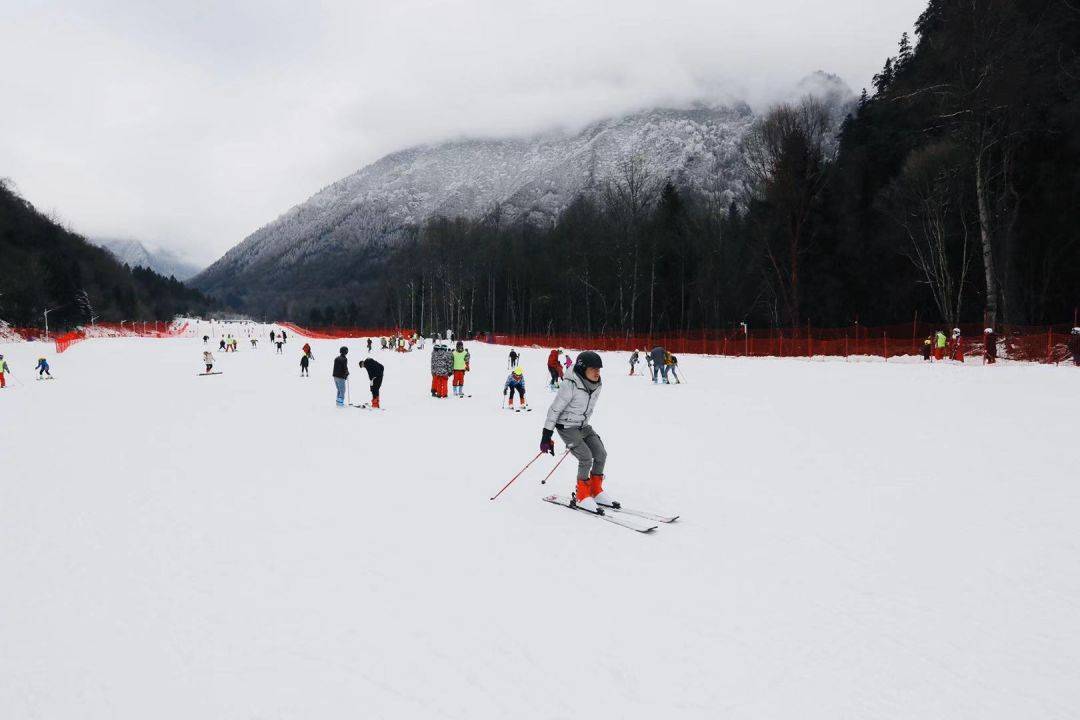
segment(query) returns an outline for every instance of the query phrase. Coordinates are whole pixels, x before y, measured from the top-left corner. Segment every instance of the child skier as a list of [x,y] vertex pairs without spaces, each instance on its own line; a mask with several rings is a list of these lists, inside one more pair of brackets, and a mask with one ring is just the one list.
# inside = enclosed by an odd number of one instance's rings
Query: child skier
[[252,349],[256,349],[257,347],[257,338],[251,336],[250,341]]
[[227,352],[226,339],[222,338],[219,343],[219,351],[223,352]]
[[336,403],[338,407],[345,407],[346,383],[349,375],[349,371],[347,365],[347,358],[348,348],[344,346],[340,348],[339,355],[334,361],[332,375],[336,388]]
[[519,355],[515,349],[511,349],[509,356],[509,367],[512,368],[518,367],[517,366]]
[[39,378],[37,379],[42,379],[43,375],[52,378],[51,373],[49,369],[49,365],[46,359],[43,357],[38,359],[38,362],[35,369],[39,371]]
[[211,373],[213,366],[215,360],[211,352],[207,350],[203,352],[203,361],[205,365],[205,370],[204,374],[207,374]]
[[283,347],[284,341],[279,338],[276,342],[276,354],[283,354]]
[[932,336],[928,336],[924,341],[922,352],[924,362],[928,362],[931,361],[932,346],[933,342]]
[[359,364],[366,370],[369,378],[370,389],[372,395],[371,408],[380,408],[380,390],[383,379],[384,366],[369,356]]
[[619,508],[619,504],[603,490],[604,468],[607,456],[606,450],[599,436],[588,423],[600,395],[602,362],[600,356],[591,350],[579,354],[571,372],[561,386],[549,409],[542,431],[540,450],[554,455],[553,433],[557,430],[566,447],[578,461],[577,483],[571,504],[597,514],[603,514],[603,506]]
[[309,368],[310,356],[306,353],[301,355],[300,364],[301,371],[300,373],[301,377],[309,376]]
[[443,398],[448,397],[448,378],[452,374],[453,358],[447,347],[437,342],[433,347],[431,361],[432,383],[432,397]]
[[668,352],[667,351],[665,358],[666,369],[670,376],[674,377],[676,383],[681,385],[681,380],[679,379],[677,371],[678,365],[677,357]]
[[963,363],[964,359],[962,344],[961,330],[958,328],[953,328],[952,335],[950,342],[950,355],[951,359]]
[[629,362],[630,366],[630,370],[629,375],[631,376],[635,375],[635,370],[636,366],[640,361],[638,350],[634,350],[631,355]]
[[512,408],[515,390],[519,395],[519,404],[523,409],[526,405],[525,396],[525,385],[522,367],[515,367],[508,377],[504,386],[504,396],[508,395],[508,408]]
[[367,338],[366,343],[367,349],[367,353],[371,355],[373,343],[371,338]]
[[6,385],[5,375],[10,372],[9,366],[8,365],[2,354],[0,354],[0,390],[7,386]]
[[456,344],[456,348],[452,355],[453,381],[454,394],[458,397],[464,397],[463,387],[465,373],[470,370],[469,363],[469,352],[464,349],[463,342],[459,340]]
[[938,330],[935,335],[934,354],[934,359],[940,361],[944,359],[947,342],[946,334],[940,330]]

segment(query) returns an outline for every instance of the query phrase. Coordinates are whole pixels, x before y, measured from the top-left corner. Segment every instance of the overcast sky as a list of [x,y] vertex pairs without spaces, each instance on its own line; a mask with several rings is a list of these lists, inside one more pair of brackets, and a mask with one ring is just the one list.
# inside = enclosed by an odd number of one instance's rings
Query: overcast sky
[[398,148],[451,137],[535,132],[560,125],[571,128],[606,115],[655,104],[742,97],[758,107],[784,95],[801,77],[819,68],[840,75],[856,92],[866,85],[927,3],[923,0],[548,0],[523,3],[510,0],[236,0],[0,0],[0,171],[24,197],[84,235],[136,238],[206,263],[317,190]]

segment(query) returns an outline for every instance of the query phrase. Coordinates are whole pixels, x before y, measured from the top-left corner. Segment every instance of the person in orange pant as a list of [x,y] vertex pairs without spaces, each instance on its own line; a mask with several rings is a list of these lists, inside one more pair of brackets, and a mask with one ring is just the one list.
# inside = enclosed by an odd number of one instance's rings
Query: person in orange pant
[[8,365],[2,354],[0,354],[0,388],[6,387],[6,382],[5,377],[8,372],[10,372]]
[[507,408],[512,408],[515,391],[519,394],[519,403],[522,408],[526,407],[525,398],[525,385],[522,367],[515,367],[508,377],[504,386],[504,396],[509,392]]
[[435,344],[432,351],[431,361],[432,383],[432,396],[438,398],[446,398],[448,394],[448,379],[452,371],[453,360],[451,354],[446,346],[441,344]]
[[603,490],[604,469],[608,455],[601,439],[588,422],[597,403],[601,388],[600,374],[602,363],[600,356],[591,350],[579,354],[571,372],[562,384],[548,411],[542,433],[540,451],[554,454],[553,432],[557,431],[569,450],[578,460],[577,484],[572,499],[572,505],[597,514],[603,514],[605,506],[619,509],[620,504]]

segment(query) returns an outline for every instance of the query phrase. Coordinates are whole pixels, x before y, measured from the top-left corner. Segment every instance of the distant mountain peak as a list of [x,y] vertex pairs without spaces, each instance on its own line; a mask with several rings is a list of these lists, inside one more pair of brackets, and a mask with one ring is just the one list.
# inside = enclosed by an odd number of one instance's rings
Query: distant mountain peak
[[162,249],[152,250],[138,240],[123,238],[96,238],[91,241],[107,250],[121,262],[131,267],[142,267],[153,270],[166,277],[172,276],[181,281],[188,280],[200,271],[200,267],[181,258],[168,250]]

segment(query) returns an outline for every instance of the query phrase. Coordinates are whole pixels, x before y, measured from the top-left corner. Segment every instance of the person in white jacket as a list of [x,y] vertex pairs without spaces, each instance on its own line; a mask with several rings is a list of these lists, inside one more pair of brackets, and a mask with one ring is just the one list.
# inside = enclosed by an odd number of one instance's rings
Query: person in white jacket
[[572,497],[572,504],[590,512],[603,515],[603,507],[620,508],[619,503],[603,490],[604,470],[607,454],[601,438],[588,423],[600,395],[602,362],[600,356],[591,350],[579,354],[571,372],[567,374],[555,397],[547,414],[541,438],[540,451],[554,454],[553,432],[557,431],[569,450],[578,461],[576,490]]

